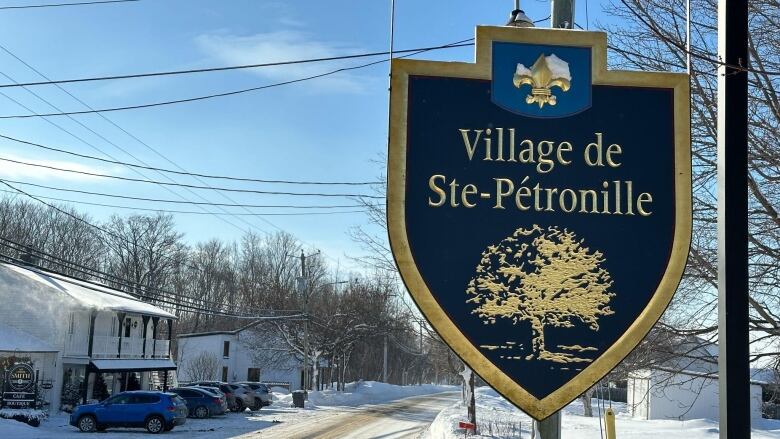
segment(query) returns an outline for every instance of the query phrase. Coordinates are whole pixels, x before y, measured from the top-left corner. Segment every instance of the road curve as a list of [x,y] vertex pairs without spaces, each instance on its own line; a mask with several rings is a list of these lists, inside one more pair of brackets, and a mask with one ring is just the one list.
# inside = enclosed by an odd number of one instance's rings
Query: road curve
[[384,404],[370,405],[360,408],[351,408],[305,419],[295,423],[286,423],[240,436],[243,439],[269,439],[274,438],[297,439],[357,439],[380,438],[385,439],[418,438],[426,429],[440,411],[455,402],[459,396],[459,392],[445,392],[436,394],[412,397]]

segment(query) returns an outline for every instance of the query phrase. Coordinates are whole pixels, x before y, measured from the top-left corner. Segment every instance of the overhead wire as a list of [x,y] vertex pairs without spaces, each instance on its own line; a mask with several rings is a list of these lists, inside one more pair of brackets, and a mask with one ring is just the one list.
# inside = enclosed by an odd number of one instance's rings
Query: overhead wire
[[153,202],[179,204],[219,206],[230,207],[263,208],[315,209],[327,209],[356,208],[375,207],[375,205],[358,204],[324,205],[276,204],[244,204],[224,203],[202,202],[164,199],[141,197],[118,194],[113,194],[52,186],[34,183],[8,179],[3,179],[10,183],[17,184],[51,190],[64,192],[98,196],[103,197]]
[[355,193],[330,193],[308,192],[268,191],[261,190],[238,188],[216,187],[205,186],[174,182],[165,182],[154,180],[120,176],[65,168],[37,163],[33,163],[4,157],[0,157],[0,161],[18,164],[26,166],[42,168],[52,170],[96,177],[151,184],[199,189],[204,189],[231,192],[271,195],[302,196],[334,197],[385,199],[381,196]]
[[[205,215],[211,215],[211,212],[173,210],[167,209],[148,208],[132,206],[127,206],[93,202],[67,199],[33,194],[38,198],[62,202],[84,205],[122,209],[127,210],[153,212],[159,213]],[[237,213],[233,212],[232,215],[241,216],[310,216],[333,215],[345,214],[364,213],[366,210],[349,210],[345,211],[309,212],[267,212]],[[0,192],[14,194],[18,193],[0,188]]]
[[392,52],[372,52],[348,55],[304,59],[261,63],[194,69],[163,71],[131,74],[67,79],[25,82],[6,84],[0,84],[0,88],[8,88],[38,86],[114,80],[135,79],[153,77],[181,75],[261,68],[324,62],[382,56],[390,54],[417,53],[421,51],[428,51],[470,46],[474,44],[462,44],[458,43],[420,48],[399,50]]
[[[0,237],[0,246],[19,252],[28,252],[35,255],[39,260],[60,268],[64,267],[70,270],[104,282],[115,284],[130,289],[122,292],[136,296],[139,290],[161,294],[168,304],[196,307],[202,305],[215,306],[224,308],[225,304],[199,298],[191,297],[159,288],[140,284],[111,274],[70,261],[17,242],[4,237]],[[292,310],[284,309],[280,310],[255,308],[242,306],[246,309],[259,313],[300,313],[300,310]],[[94,282],[88,279],[76,279],[82,282],[91,283],[101,287],[110,287],[104,284]],[[159,296],[151,296],[141,295],[154,301],[158,300]],[[48,270],[64,276],[68,276],[56,270]],[[14,258],[5,253],[5,257]],[[233,314],[239,314],[238,312],[229,311]]]
[[[180,99],[154,102],[150,103],[115,107],[77,111],[63,111],[33,115],[1,115],[0,119],[21,119],[40,116],[41,117],[51,117],[113,112],[148,108],[200,101],[205,100],[236,95],[278,87],[307,81],[329,76],[343,72],[360,69],[387,62],[387,58],[376,61],[349,67],[344,67],[322,73],[264,85],[225,92]],[[462,41],[443,46],[439,46],[436,48],[464,47],[473,45],[473,43],[463,43],[474,39],[470,38]],[[424,49],[396,58],[401,58],[416,55],[431,50],[436,50],[435,49]]]
[[143,169],[188,176],[234,181],[279,184],[304,185],[323,185],[346,186],[357,186],[378,185],[384,183],[377,181],[351,182],[334,181],[332,182],[326,181],[296,180],[262,179],[208,174],[189,172],[136,164],[121,161],[102,158],[45,145],[1,134],[0,137],[18,143],[60,153],[91,160]]
[[33,9],[60,7],[77,6],[100,5],[122,3],[138,2],[142,0],[94,0],[92,1],[87,1],[67,3],[58,3],[38,4],[26,5],[4,6],[0,6],[0,10],[10,10]]
[[[113,156],[100,148],[57,123],[46,118],[41,118],[47,123],[64,132],[88,146],[94,150],[114,160],[118,160]],[[131,153],[87,126],[79,120],[71,116],[66,117],[83,128],[97,136],[117,149],[131,157],[137,161],[144,163]],[[58,107],[29,88],[25,87],[23,89],[51,107],[60,111]],[[0,94],[28,111],[34,115],[40,116],[33,110],[19,101],[0,91]],[[246,231],[232,222],[223,217],[215,215],[218,219],[239,230],[244,234]],[[186,201],[187,198],[168,187],[163,187],[166,191]],[[149,178],[138,170],[133,168],[128,168],[133,172],[145,178]],[[23,63],[41,76],[42,74],[33,68],[29,64]],[[0,73],[10,80],[15,82],[13,78],[2,72]],[[186,190],[205,200],[203,197],[189,189],[184,189]],[[77,100],[75,96],[63,89],[68,94]],[[166,178],[172,181],[167,175],[161,174]],[[11,53],[5,48],[1,46],[7,53]],[[207,211],[203,206],[201,210]],[[79,100],[83,105],[87,104]]]

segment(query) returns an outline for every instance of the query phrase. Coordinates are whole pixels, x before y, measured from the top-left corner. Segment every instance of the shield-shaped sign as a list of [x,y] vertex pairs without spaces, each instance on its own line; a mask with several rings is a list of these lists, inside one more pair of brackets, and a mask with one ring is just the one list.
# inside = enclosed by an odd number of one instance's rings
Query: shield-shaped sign
[[392,70],[391,121],[388,173],[388,222],[393,253],[405,283],[423,314],[454,351],[491,386],[535,419],[546,418],[595,384],[636,347],[665,310],[682,276],[690,244],[691,210],[690,109],[688,75],[679,73],[611,71],[606,68],[606,34],[565,30],[477,27],[475,63],[393,60]]

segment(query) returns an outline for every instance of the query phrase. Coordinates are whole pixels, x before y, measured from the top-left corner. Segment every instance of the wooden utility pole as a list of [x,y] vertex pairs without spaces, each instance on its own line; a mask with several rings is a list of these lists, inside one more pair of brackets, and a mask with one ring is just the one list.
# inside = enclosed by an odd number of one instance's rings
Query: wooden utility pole
[[[574,0],[551,0],[551,27],[561,29],[572,29],[574,22]],[[561,435],[561,413],[560,411],[553,414],[539,423],[538,428],[540,435],[540,439],[560,439]]]
[[722,63],[718,69],[718,136],[717,141],[718,231],[719,357],[719,386],[720,438],[749,438],[751,434],[750,410],[749,356],[748,222],[748,74],[745,69],[748,65],[748,0],[718,0],[718,58]]

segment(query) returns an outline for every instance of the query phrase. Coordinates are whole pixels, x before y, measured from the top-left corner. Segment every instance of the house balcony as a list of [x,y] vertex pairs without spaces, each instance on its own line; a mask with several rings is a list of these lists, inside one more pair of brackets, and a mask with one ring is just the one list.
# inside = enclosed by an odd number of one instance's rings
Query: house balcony
[[[119,358],[134,359],[169,358],[169,341],[160,339],[155,340],[150,338],[126,337],[121,338],[121,354],[120,351],[120,337],[116,336],[94,336],[92,346],[92,354],[91,358],[100,359],[114,359]],[[65,355],[73,357],[84,357],[88,356],[88,340],[71,333],[67,338],[65,345]]]

